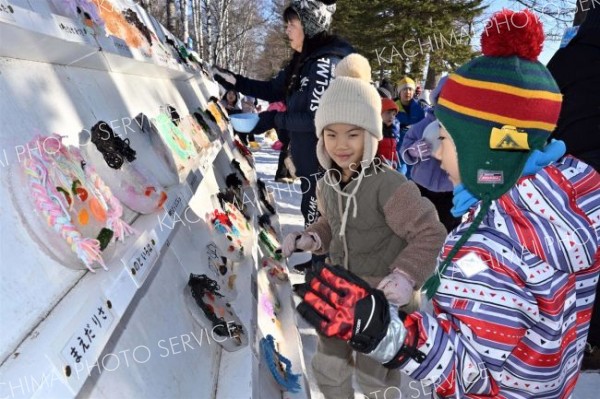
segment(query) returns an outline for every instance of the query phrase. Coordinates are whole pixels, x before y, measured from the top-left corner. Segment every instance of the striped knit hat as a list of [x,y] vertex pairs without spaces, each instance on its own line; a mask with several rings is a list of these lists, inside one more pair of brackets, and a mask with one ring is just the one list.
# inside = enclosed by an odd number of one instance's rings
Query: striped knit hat
[[471,193],[480,199],[497,199],[514,185],[522,173],[526,161],[533,150],[542,148],[556,125],[561,107],[562,97],[559,89],[548,69],[537,60],[544,38],[542,24],[533,13],[527,10],[519,12],[504,10],[495,14],[487,25],[481,40],[483,55],[460,67],[455,73],[450,75],[439,97],[436,115],[456,143],[461,181]]
[[461,181],[469,192],[482,201],[479,213],[438,268],[437,273],[422,286],[430,299],[439,287],[440,276],[461,247],[476,230],[491,206],[492,201],[499,198],[516,184],[532,151],[542,149],[556,125],[561,107],[562,97],[559,89],[548,69],[536,60],[542,48],[544,37],[542,24],[534,14],[527,10],[519,12],[503,10],[492,16],[482,35],[481,44],[483,55],[469,62],[450,75],[441,92],[435,112],[437,118],[451,136],[456,146],[458,165]]

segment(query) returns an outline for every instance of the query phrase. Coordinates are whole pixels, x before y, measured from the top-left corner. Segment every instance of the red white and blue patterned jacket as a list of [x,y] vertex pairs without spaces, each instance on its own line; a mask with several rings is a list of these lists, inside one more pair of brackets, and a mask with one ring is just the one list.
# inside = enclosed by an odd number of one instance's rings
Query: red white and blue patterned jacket
[[[410,359],[401,370],[414,378],[430,383],[439,396],[451,398],[568,398],[575,386],[586,340],[600,267],[600,175],[587,165],[571,157],[565,157],[545,168],[533,176],[523,177],[511,190],[495,201],[479,227],[458,253],[442,276],[441,285],[433,299],[434,315],[417,312],[408,315],[405,325],[418,327],[418,349],[426,355],[422,364]],[[466,220],[448,236],[439,259],[443,259],[470,224],[477,209],[476,205]]]

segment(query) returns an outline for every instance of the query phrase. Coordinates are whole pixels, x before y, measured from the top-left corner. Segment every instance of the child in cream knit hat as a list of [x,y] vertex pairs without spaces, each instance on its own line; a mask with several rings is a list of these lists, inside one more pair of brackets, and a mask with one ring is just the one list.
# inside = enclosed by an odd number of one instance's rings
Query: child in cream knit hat
[[[297,249],[328,255],[332,264],[339,264],[359,275],[373,286],[382,289],[389,301],[401,307],[414,307],[413,295],[432,272],[437,252],[445,239],[445,231],[432,204],[421,196],[416,185],[397,172],[386,166],[376,155],[378,143],[382,136],[381,99],[375,87],[370,84],[371,70],[368,61],[358,54],[352,54],[341,60],[336,69],[336,78],[323,95],[315,118],[316,132],[318,137],[317,154],[320,164],[327,171],[317,185],[317,199],[321,218],[303,232],[292,233],[285,238],[282,247],[284,255],[289,256]],[[321,337],[312,364],[315,377],[320,388],[327,398],[353,397],[352,380],[352,350],[346,343]],[[399,383],[399,373],[386,369],[368,357],[358,354],[354,363],[358,381],[365,396],[374,398],[378,392]]]

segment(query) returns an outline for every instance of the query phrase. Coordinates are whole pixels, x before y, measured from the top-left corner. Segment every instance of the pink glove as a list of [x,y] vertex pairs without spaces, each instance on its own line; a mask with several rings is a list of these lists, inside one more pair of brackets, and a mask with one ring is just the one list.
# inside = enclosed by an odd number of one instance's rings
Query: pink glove
[[287,110],[286,106],[284,102],[276,102],[274,103],[270,103],[267,109],[267,111],[271,111],[284,112]]
[[425,161],[431,158],[431,145],[426,141],[421,139],[417,141],[407,149],[411,157],[419,161]]
[[321,242],[320,238],[316,233],[310,232],[294,232],[287,235],[284,239],[282,243],[282,254],[287,257],[291,256],[297,248],[298,249],[304,251],[312,252],[318,250],[321,246]]
[[398,270],[394,270],[380,282],[377,288],[383,291],[385,296],[389,302],[399,307],[403,306],[409,303],[413,296],[415,283],[406,273]]

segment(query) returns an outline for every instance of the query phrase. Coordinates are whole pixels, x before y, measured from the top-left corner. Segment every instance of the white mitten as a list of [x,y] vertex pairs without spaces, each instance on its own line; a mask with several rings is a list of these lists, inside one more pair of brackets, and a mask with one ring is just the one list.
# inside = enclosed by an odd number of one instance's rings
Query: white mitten
[[294,232],[287,235],[284,239],[282,245],[282,254],[287,257],[291,256],[294,252],[297,249],[311,252],[320,249],[321,245],[321,241],[319,237],[316,233],[310,232]]
[[413,296],[415,283],[406,273],[398,270],[395,270],[384,278],[376,288],[383,291],[385,296],[390,303],[400,307],[408,304]]

